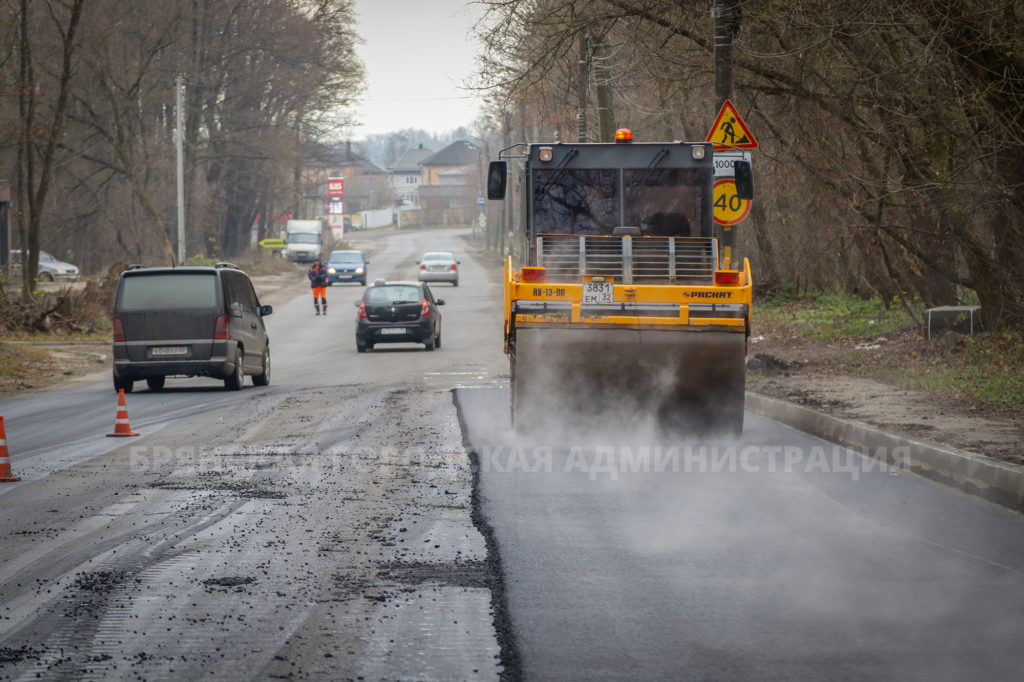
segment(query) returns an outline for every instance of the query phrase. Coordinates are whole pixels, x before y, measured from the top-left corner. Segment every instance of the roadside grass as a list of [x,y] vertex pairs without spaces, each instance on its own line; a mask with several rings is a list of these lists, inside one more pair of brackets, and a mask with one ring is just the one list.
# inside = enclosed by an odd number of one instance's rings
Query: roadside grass
[[[903,306],[887,306],[877,297],[862,299],[851,295],[821,292],[808,294],[797,297],[778,292],[770,292],[755,303],[754,314],[756,321],[787,329],[791,336],[824,341],[854,340],[866,341],[913,326],[915,321]],[[924,307],[918,304],[909,306],[915,315],[921,316]]]
[[765,295],[755,302],[754,317],[755,333],[771,334],[783,347],[802,349],[801,354],[818,358],[817,363],[831,373],[864,376],[894,385],[935,392],[968,404],[996,411],[1017,420],[1024,420],[1024,335],[1016,331],[983,332],[971,336],[948,333],[925,339],[919,320],[923,319],[923,305],[909,304],[917,321],[902,307],[886,307],[878,298],[864,299],[842,294],[824,293],[796,296],[774,293]]
[[999,331],[967,336],[947,335],[931,342],[925,341],[926,351],[918,362],[914,363],[915,370],[905,380],[917,388],[938,390],[969,402],[975,402],[1000,410],[1007,410],[1019,414],[1024,412],[1024,337],[1017,331]]

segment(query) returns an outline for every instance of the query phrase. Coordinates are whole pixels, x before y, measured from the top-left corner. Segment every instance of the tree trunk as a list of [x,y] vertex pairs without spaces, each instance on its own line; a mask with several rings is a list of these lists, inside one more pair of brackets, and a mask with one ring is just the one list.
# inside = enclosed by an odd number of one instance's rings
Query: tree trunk
[[[22,230],[23,250],[29,251],[23,272],[23,297],[31,298],[38,270],[42,216],[50,186],[57,148],[66,115],[67,104],[72,77],[76,32],[80,22],[84,0],[73,0],[70,6],[70,14],[67,27],[56,27],[62,39],[62,58],[57,97],[50,120],[43,123],[37,121],[36,81],[33,68],[28,16],[29,0],[20,0],[20,29],[19,42],[21,86],[19,90],[19,109],[22,113],[22,154],[26,164],[23,173],[19,175],[19,195],[28,211],[27,230]],[[37,175],[35,164],[37,136],[45,136],[46,143],[40,155],[40,167]]]

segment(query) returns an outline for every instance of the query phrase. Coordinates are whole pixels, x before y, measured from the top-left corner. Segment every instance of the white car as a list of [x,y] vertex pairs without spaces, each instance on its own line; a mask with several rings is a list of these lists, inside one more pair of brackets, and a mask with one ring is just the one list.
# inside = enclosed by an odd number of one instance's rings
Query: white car
[[458,266],[461,262],[456,260],[453,254],[448,252],[427,252],[417,264],[419,265],[419,282],[449,282],[454,286],[458,286],[459,278]]
[[[47,252],[40,250],[37,279],[44,281],[76,281],[79,277],[79,269],[74,265],[59,260]],[[11,263],[16,269],[21,267],[21,250],[11,250]]]

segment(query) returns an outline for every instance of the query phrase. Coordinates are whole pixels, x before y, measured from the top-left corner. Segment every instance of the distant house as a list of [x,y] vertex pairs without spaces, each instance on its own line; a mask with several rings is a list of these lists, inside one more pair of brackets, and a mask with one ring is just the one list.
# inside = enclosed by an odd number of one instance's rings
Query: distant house
[[423,160],[421,164],[423,171],[423,185],[440,185],[439,175],[444,172],[467,166],[477,166],[480,162],[482,151],[477,144],[465,140],[456,140],[441,150]]
[[478,170],[482,162],[482,149],[475,143],[464,140],[457,140],[421,162],[423,182],[419,192],[421,203],[436,208],[461,208],[475,206],[476,197],[479,192],[478,181]]
[[421,143],[417,148],[406,151],[388,170],[390,185],[398,201],[402,203],[416,205],[419,201],[419,189],[423,182],[423,175],[422,162],[434,154],[432,150],[424,148]]
[[392,206],[394,202],[394,196],[387,171],[377,166],[353,150],[350,141],[343,146],[329,149],[302,169],[300,217],[306,218],[327,215],[327,179],[345,178],[344,194],[346,214]]

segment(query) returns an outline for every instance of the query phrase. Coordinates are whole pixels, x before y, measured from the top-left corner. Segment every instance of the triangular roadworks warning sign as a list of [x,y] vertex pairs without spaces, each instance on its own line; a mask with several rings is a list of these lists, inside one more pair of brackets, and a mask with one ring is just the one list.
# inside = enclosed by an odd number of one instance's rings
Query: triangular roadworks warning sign
[[705,141],[715,143],[714,150],[723,150],[732,148],[751,149],[757,149],[758,145],[754,137],[745,124],[730,100],[726,100],[723,105]]

